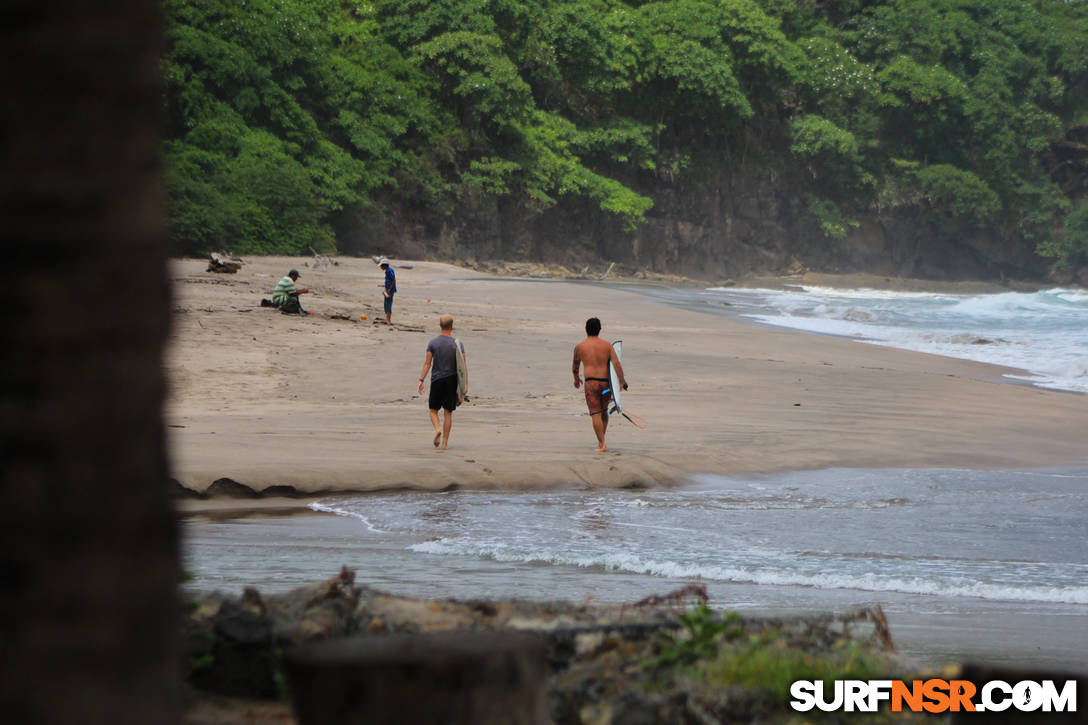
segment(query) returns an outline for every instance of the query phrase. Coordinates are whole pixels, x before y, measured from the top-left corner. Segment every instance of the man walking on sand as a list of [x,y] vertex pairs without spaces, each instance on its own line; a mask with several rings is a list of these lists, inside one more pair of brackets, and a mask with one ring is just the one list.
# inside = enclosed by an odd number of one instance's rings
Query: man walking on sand
[[[468,373],[466,356],[463,343],[453,337],[453,317],[447,313],[440,317],[440,334],[432,339],[428,344],[418,387],[420,395],[424,392],[424,383],[429,369],[432,369],[428,406],[430,418],[435,432],[433,444],[436,448],[441,444],[442,451],[448,449],[453,413],[459,402],[458,367],[458,355],[462,360],[464,390],[467,392]],[[444,411],[441,427],[439,421],[439,408]]]
[[627,390],[627,385],[621,364],[611,343],[599,337],[601,326],[600,320],[594,317],[586,321],[585,328],[587,337],[575,346],[574,350],[572,371],[574,376],[574,388],[578,388],[583,384],[580,375],[580,366],[584,366],[585,378],[584,391],[593,427],[598,443],[597,452],[606,452],[605,438],[608,422],[607,408],[612,396],[609,374],[609,362],[615,369],[622,389]]

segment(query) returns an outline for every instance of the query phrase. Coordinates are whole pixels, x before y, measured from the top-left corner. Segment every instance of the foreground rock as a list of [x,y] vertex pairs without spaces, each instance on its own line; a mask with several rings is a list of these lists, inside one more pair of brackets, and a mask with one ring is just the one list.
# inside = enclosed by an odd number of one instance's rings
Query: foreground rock
[[[384,671],[382,688],[368,687],[370,694],[400,700],[419,688],[421,647],[444,652],[447,663],[427,667],[427,697],[437,700],[443,691],[462,691],[461,706],[472,699],[471,689],[497,686],[491,679],[474,679],[452,664],[460,658],[494,668],[494,662],[519,660],[517,680],[526,702],[533,702],[537,685],[547,694],[547,716],[524,722],[590,723],[659,722],[786,722],[791,718],[786,695],[790,681],[803,675],[867,677],[904,675],[910,668],[896,656],[882,611],[876,608],[840,615],[769,619],[724,615],[707,609],[705,590],[698,585],[624,606],[592,607],[563,602],[420,600],[397,596],[354,584],[354,574],[346,569],[332,580],[271,598],[248,588],[240,598],[209,596],[193,603],[184,621],[188,682],[198,693],[274,701],[293,688],[297,697],[318,697],[321,712],[337,712],[342,722],[378,722],[371,717],[344,714],[389,712],[389,703],[362,702],[358,680],[368,672]],[[536,676],[531,660],[538,648],[544,665]],[[293,679],[288,683],[285,662],[291,662]],[[301,723],[324,721],[312,714]]]
[[503,723],[507,725],[547,725],[552,722],[547,691],[548,670],[543,639],[526,633],[463,631],[453,631],[422,635],[393,635],[349,638],[296,648],[285,654],[292,699],[301,725],[408,723]]

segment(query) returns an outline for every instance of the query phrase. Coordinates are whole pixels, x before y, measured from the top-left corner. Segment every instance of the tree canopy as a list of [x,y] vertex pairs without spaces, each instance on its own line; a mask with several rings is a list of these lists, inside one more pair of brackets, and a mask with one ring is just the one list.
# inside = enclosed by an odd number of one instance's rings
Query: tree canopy
[[501,201],[533,214],[560,207],[612,225],[620,236],[638,230],[666,187],[699,183],[724,168],[750,162],[793,167],[805,171],[795,193],[824,235],[843,236],[863,218],[898,215],[922,218],[950,236],[980,231],[1016,240],[1063,265],[1086,264],[1084,183],[1069,183],[1069,167],[1054,156],[1054,145],[1088,122],[1088,5],[1082,0],[696,0],[163,0],[166,21],[164,161],[175,251],[190,254],[225,247],[241,252],[294,254],[342,249],[353,225],[366,215],[395,206],[437,215],[454,213],[468,198]]

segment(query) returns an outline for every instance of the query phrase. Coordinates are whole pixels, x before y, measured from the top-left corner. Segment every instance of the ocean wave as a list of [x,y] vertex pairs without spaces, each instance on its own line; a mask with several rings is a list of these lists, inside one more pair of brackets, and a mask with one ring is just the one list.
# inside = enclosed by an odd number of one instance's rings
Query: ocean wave
[[412,545],[410,549],[420,553],[469,556],[509,563],[568,566],[607,571],[617,571],[678,579],[700,579],[711,581],[772,586],[797,586],[821,589],[840,589],[982,599],[989,600],[1088,605],[1088,587],[1041,586],[985,583],[960,577],[944,579],[887,576],[871,573],[822,573],[817,575],[778,570],[683,563],[645,559],[633,554],[618,553],[587,555],[568,553],[528,552],[516,550],[499,543],[483,544],[453,539],[440,539]]
[[894,290],[883,290],[872,288],[858,288],[850,289],[803,285],[799,288],[810,295],[831,299],[862,299],[895,300],[907,299],[916,300],[951,300],[957,297],[946,293],[918,291]]
[[1088,295],[1084,295],[1071,290],[1054,289],[1046,291],[1031,293],[1020,293],[1014,292],[966,297],[956,302],[951,309],[956,313],[975,318],[993,318],[1006,319],[1010,317],[1039,314],[1056,314],[1063,315],[1071,312],[1084,311],[1084,303],[1088,301]]
[[366,526],[368,530],[374,533],[387,534],[391,532],[378,528],[364,515],[355,511],[317,501],[310,504],[309,508],[316,512],[327,513],[359,520]]

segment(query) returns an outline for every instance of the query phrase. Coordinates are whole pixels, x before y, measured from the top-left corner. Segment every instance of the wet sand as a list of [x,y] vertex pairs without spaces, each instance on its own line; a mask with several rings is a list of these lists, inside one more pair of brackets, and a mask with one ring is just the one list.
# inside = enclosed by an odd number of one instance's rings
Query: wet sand
[[[381,271],[368,259],[346,259],[316,268],[306,259],[252,258],[234,275],[209,273],[203,260],[176,260],[170,263],[175,292],[173,326],[165,363],[171,387],[166,413],[173,476],[195,492],[224,477],[258,490],[288,485],[298,492],[471,488],[516,489],[579,485],[668,487],[689,473],[755,473],[830,467],[991,468],[1081,465],[1088,461],[1083,432],[1088,429],[1088,397],[1001,382],[1003,368],[837,339],[759,328],[716,316],[668,306],[634,292],[583,282],[495,278],[445,264],[393,260],[399,288],[391,327],[372,322],[381,315]],[[619,418],[609,426],[607,454],[597,454],[583,395],[572,386],[571,353],[589,316],[601,317],[605,339],[624,339],[628,408],[650,422],[641,432]],[[416,390],[427,341],[435,335],[442,312],[455,316],[455,334],[467,345],[471,401],[456,412],[450,451],[435,450],[424,400]],[[304,305],[316,314],[301,318],[258,306],[290,267],[301,269]]]
[[[252,258],[234,276],[208,273],[202,260],[176,260],[170,264],[175,290],[173,326],[165,363],[171,387],[166,416],[173,477],[199,492],[225,477],[257,490],[290,485],[301,497],[182,499],[177,506],[193,522],[303,512],[316,495],[326,491],[441,490],[450,487],[513,489],[577,486],[671,486],[697,473],[743,474],[822,468],[1011,468],[1087,464],[1088,397],[1003,382],[1003,368],[831,338],[778,331],[667,305],[608,284],[490,277],[449,265],[393,260],[399,286],[392,327],[373,324],[381,309],[381,271],[368,259],[340,259],[338,264],[313,269],[305,259]],[[986,660],[1056,666],[1073,662],[1061,648],[1069,624],[1063,616],[1027,621],[1017,615],[951,616],[907,610],[890,613],[893,631],[909,653],[935,662],[971,653]],[[629,389],[624,402],[651,424],[641,431],[618,419],[609,427],[609,453],[597,454],[583,395],[571,385],[571,352],[589,315],[602,318],[606,340],[623,339]],[[451,451],[435,450],[425,404],[416,389],[427,341],[438,332],[438,316],[447,312],[455,316],[455,333],[468,348],[471,402],[456,412]],[[302,270],[300,284],[314,291],[302,299],[315,316],[291,317],[258,305],[291,266]],[[304,526],[323,527],[327,516],[306,516]]]

